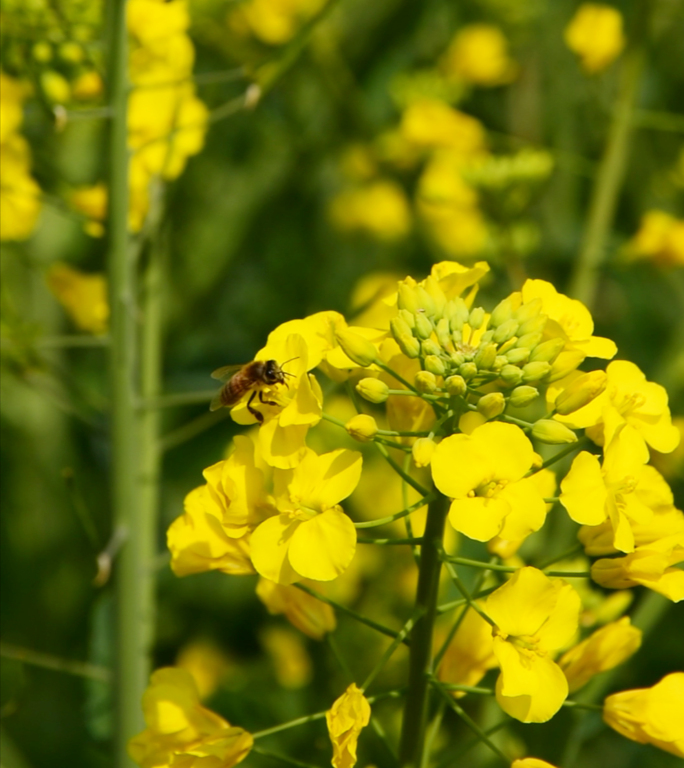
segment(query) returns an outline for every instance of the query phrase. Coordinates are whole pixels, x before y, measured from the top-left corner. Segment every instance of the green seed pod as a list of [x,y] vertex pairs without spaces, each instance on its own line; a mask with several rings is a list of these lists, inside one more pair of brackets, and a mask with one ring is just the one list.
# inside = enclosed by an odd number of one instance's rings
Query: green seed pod
[[478,369],[474,362],[467,362],[459,366],[459,374],[467,381],[471,380],[477,373]]
[[530,356],[530,348],[515,348],[506,352],[505,356],[511,365],[518,365],[526,363]]
[[444,385],[445,390],[451,395],[458,396],[464,396],[467,390],[467,384],[463,377],[459,375],[453,375],[455,376],[450,376],[445,380]]
[[542,442],[552,444],[568,444],[576,442],[578,440],[576,433],[564,425],[556,421],[548,419],[541,419],[534,424],[531,431],[533,436]]
[[481,307],[477,307],[470,311],[468,321],[468,323],[472,329],[477,330],[482,326],[485,316],[485,310]]
[[520,336],[516,344],[516,348],[527,348],[531,350],[539,344],[542,338],[542,334],[537,332],[538,333],[531,333],[525,334]]
[[356,390],[362,397],[368,401],[377,404],[385,403],[389,395],[389,388],[386,383],[379,379],[367,377],[360,380],[356,385]]
[[536,348],[532,350],[530,357],[530,362],[543,361],[551,363],[556,359],[564,347],[566,342],[560,338],[554,338],[540,343]]
[[403,334],[395,339],[404,355],[412,359],[418,358],[421,353],[421,349],[420,342],[413,335],[407,334]]
[[524,385],[514,388],[509,397],[509,404],[518,408],[524,407],[531,403],[539,396],[539,392],[535,387]]
[[377,350],[373,344],[361,335],[349,329],[343,329],[336,332],[336,338],[343,351],[353,362],[362,367],[369,367],[377,358]]
[[502,324],[511,319],[513,315],[512,303],[510,297],[501,301],[494,309],[491,314],[489,326],[497,329]]
[[431,339],[428,339],[421,342],[421,354],[424,356],[439,356],[442,354],[442,350],[438,343]]
[[522,336],[523,335],[533,333],[542,333],[547,321],[547,315],[538,315],[520,324],[518,335]]
[[521,325],[535,317],[541,312],[542,306],[542,301],[540,298],[536,298],[527,303],[521,304],[515,312],[513,316],[518,320]]
[[436,328],[436,335],[441,346],[446,350],[452,347],[452,343],[450,333],[450,328],[448,318],[442,317],[438,322]]
[[405,281],[398,283],[398,306],[400,310],[404,309],[413,314],[419,311],[420,305],[417,294],[415,290],[415,286],[408,285]]
[[425,357],[424,364],[425,370],[430,372],[437,376],[443,376],[446,372],[446,367],[442,359],[436,355],[432,354]]
[[414,381],[414,385],[419,392],[428,393],[434,393],[437,389],[437,383],[435,375],[428,371],[419,371],[415,376]]
[[412,330],[415,326],[415,314],[405,309],[400,309],[398,315]]
[[527,363],[522,369],[523,375],[523,381],[527,383],[539,381],[550,372],[551,368],[550,364],[548,362],[540,361]]
[[432,324],[425,313],[420,312],[415,315],[415,335],[420,339],[427,339],[431,336],[434,329]]
[[406,335],[411,336],[412,332],[411,328],[400,315],[395,317],[390,320],[390,329],[394,338],[398,341],[399,337]]
[[487,420],[494,418],[503,412],[506,404],[504,396],[501,392],[492,392],[481,397],[477,404],[477,409]]
[[484,370],[491,369],[497,354],[497,345],[492,343],[479,347],[474,358],[474,362],[479,370]]
[[497,327],[493,335],[493,341],[498,344],[502,344],[506,342],[516,335],[519,325],[517,320],[511,318],[511,319],[505,321]]
[[502,367],[499,375],[503,382],[508,386],[516,386],[521,383],[523,376],[522,370],[515,365],[507,364]]

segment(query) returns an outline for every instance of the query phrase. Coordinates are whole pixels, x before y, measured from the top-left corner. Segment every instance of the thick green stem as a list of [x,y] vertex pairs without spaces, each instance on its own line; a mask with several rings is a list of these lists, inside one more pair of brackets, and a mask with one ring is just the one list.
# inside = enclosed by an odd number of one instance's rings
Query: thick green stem
[[421,613],[411,633],[409,672],[409,686],[403,720],[399,760],[402,768],[420,768],[423,757],[427,710],[428,676],[431,670],[432,639],[436,612],[441,564],[440,555],[445,521],[448,508],[447,500],[441,496],[429,504],[422,548],[415,610]]
[[111,32],[110,91],[111,125],[109,141],[109,253],[108,262],[111,336],[110,353],[111,366],[112,490],[115,528],[127,535],[118,559],[116,585],[117,622],[116,633],[116,765],[120,768],[129,768],[132,764],[126,749],[129,738],[144,728],[141,699],[148,677],[149,634],[146,622],[140,620],[147,610],[146,591],[139,587],[149,564],[143,559],[144,536],[139,523],[138,467],[139,429],[136,408],[137,339],[135,266],[128,231],[128,161],[127,132],[128,60],[126,18],[126,0],[111,0],[110,28]]
[[584,238],[578,258],[568,294],[592,308],[597,291],[601,265],[605,258],[607,240],[610,233],[627,164],[629,143],[633,122],[632,118],[644,65],[644,54],[642,42],[647,30],[647,12],[648,0],[642,0],[637,5],[637,11],[633,26],[632,42],[626,54],[621,75],[620,88],[605,147],[592,192]]

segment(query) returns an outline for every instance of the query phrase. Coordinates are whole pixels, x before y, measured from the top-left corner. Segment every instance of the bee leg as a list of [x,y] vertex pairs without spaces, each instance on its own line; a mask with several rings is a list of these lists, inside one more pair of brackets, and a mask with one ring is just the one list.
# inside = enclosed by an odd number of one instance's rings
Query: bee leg
[[261,403],[271,405],[279,405],[276,402],[268,400],[264,400],[263,396],[263,392],[261,389],[259,392],[259,399]]
[[264,418],[262,414],[251,406],[252,402],[256,394],[256,391],[253,391],[248,401],[247,406],[248,411],[255,417],[260,424],[263,423]]

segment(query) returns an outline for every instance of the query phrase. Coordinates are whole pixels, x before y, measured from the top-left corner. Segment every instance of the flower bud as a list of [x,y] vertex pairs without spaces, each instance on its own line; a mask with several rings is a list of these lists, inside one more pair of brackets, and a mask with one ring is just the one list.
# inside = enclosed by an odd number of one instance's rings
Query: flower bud
[[85,52],[81,45],[73,41],[68,41],[60,45],[59,52],[59,56],[63,61],[77,64],[82,61],[85,55]]
[[[390,329],[393,336],[397,341],[400,336],[405,335],[412,335],[412,327],[406,322],[402,316],[396,316],[390,320]],[[414,319],[414,326],[415,324],[415,320],[413,315],[410,316]]]
[[456,375],[447,377],[444,383],[444,388],[450,395],[461,396],[465,395],[467,389],[467,385],[463,377],[459,375]]
[[440,286],[438,281],[431,275],[424,280],[424,288],[425,290],[433,300],[435,308],[434,313],[437,317],[442,317],[446,303],[446,297]]
[[521,383],[523,377],[522,370],[518,367],[510,364],[506,364],[501,369],[499,375],[503,382],[508,386],[515,386]]
[[458,367],[459,366],[466,362],[466,356],[461,352],[452,352],[449,356],[453,364]]
[[506,357],[502,355],[497,355],[495,358],[493,363],[491,367],[493,371],[501,371],[504,366],[508,364]]
[[409,279],[399,282],[398,287],[398,307],[400,310],[404,309],[413,314],[417,313],[421,307],[415,290],[416,286],[415,281],[411,278],[409,284]]
[[489,330],[485,332],[480,336],[480,345],[487,344],[493,340],[494,332],[493,330]]
[[547,315],[538,315],[534,317],[520,323],[519,331],[519,335],[523,335],[533,333],[542,333],[545,327],[547,320]]
[[450,333],[449,321],[444,317],[442,317],[437,324],[436,329],[436,334],[440,345],[445,349],[450,348],[452,343]]
[[418,312],[415,317],[415,335],[420,339],[428,339],[432,334],[433,330],[433,326],[427,316],[422,312]]
[[436,355],[432,354],[425,357],[424,364],[425,370],[430,372],[437,376],[443,376],[446,372],[446,367],[442,359]]
[[555,404],[555,412],[565,416],[583,407],[593,400],[607,388],[607,376],[604,371],[596,370],[582,375],[573,382],[556,397]]
[[463,299],[458,297],[447,304],[445,308],[445,315],[449,320],[452,332],[462,330],[464,324],[468,321],[469,311]]
[[489,326],[497,329],[502,324],[511,319],[513,315],[512,303],[510,297],[508,297],[500,302],[494,309],[491,314]]
[[542,338],[542,334],[539,332],[534,333],[526,333],[520,336],[516,344],[516,348],[527,348],[531,350],[539,344]]
[[454,330],[451,334],[451,338],[455,346],[461,343],[463,338],[462,330]]
[[345,353],[353,362],[362,367],[369,367],[377,358],[377,350],[372,343],[359,334],[349,329],[342,329],[336,332],[336,337],[337,341]]
[[477,410],[489,420],[494,418],[503,412],[506,404],[504,396],[501,392],[492,392],[481,397],[477,404]]
[[431,295],[421,286],[419,285],[414,288],[418,302],[419,308],[417,314],[420,314],[421,310],[429,317],[434,317],[437,313],[437,307]]
[[412,330],[415,326],[415,314],[405,309],[400,309],[398,315]]
[[497,355],[497,345],[492,343],[480,347],[474,357],[474,362],[480,370],[491,368]]
[[58,72],[54,70],[44,70],[40,76],[41,87],[44,93],[50,101],[57,104],[66,102],[70,100],[71,90],[68,81]]
[[421,352],[423,356],[429,356],[434,355],[438,356],[442,353],[442,349],[433,339],[427,339],[421,342]]
[[376,421],[372,416],[364,414],[359,414],[348,421],[345,427],[350,436],[356,440],[362,442],[367,442],[371,441],[378,431],[378,427]]
[[516,335],[519,325],[518,321],[514,319],[509,319],[497,327],[493,335],[493,341],[499,344],[503,344]]
[[477,330],[481,327],[484,321],[485,316],[485,312],[482,307],[478,307],[472,310],[471,310],[469,314],[468,323],[472,329]]
[[538,361],[528,363],[522,368],[523,374],[523,381],[527,383],[531,382],[538,381],[548,374],[551,369],[549,362]]
[[467,382],[471,379],[477,374],[478,370],[477,366],[472,362],[467,362],[459,366],[459,373]]
[[548,377],[548,382],[554,382],[563,378],[575,370],[583,361],[585,356],[581,349],[564,350],[557,358],[552,365],[552,369]]
[[406,356],[412,359],[419,357],[421,350],[420,342],[413,335],[407,334],[403,334],[398,337],[394,337],[401,350]]
[[562,350],[565,345],[565,341],[560,338],[554,338],[540,343],[536,348],[532,350],[530,357],[530,361],[534,362],[539,361],[545,361],[551,363],[555,360]]
[[522,385],[515,388],[511,393],[509,397],[509,403],[514,407],[519,408],[524,407],[534,401],[539,395],[539,391],[534,387],[526,385]]
[[420,371],[415,375],[414,382],[417,391],[425,393],[431,393],[435,392],[437,388],[437,384],[435,375],[428,371]]
[[538,297],[527,303],[521,304],[515,312],[514,316],[522,325],[529,320],[538,316],[541,311],[542,305],[542,300]]
[[548,419],[540,419],[532,426],[532,435],[542,442],[552,444],[568,444],[576,442],[578,440],[576,433],[564,425],[556,421]]
[[432,439],[428,438],[418,438],[414,443],[412,447],[412,454],[414,462],[418,467],[424,467],[430,464],[436,445]]
[[528,361],[530,354],[529,348],[519,348],[515,348],[507,351],[505,355],[509,363],[516,365],[524,364]]
[[356,385],[357,392],[366,400],[376,404],[380,404],[385,402],[389,395],[389,388],[386,383],[379,379],[367,377],[360,380]]

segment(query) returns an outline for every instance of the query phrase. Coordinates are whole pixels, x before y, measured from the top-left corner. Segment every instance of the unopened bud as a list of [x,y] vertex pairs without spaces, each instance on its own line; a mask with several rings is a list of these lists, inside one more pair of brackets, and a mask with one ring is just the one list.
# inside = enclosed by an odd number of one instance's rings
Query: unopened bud
[[534,424],[532,428],[532,435],[542,442],[552,444],[567,444],[576,442],[578,440],[576,433],[564,425],[556,421],[548,419],[541,419]]
[[528,361],[530,354],[530,348],[515,348],[507,351],[505,355],[509,363],[516,365],[523,364]]
[[436,316],[437,310],[436,305],[432,297],[422,286],[419,285],[414,289],[417,297],[419,307],[418,312],[423,311],[427,316],[432,317]]
[[407,334],[403,334],[395,339],[402,352],[410,359],[414,359],[420,356],[421,350],[420,342],[413,335]]
[[463,338],[462,330],[453,330],[451,334],[451,338],[455,346],[461,343]]
[[482,307],[478,307],[470,311],[468,323],[472,329],[477,330],[482,326],[485,316],[485,312]]
[[372,343],[359,334],[349,329],[342,329],[336,332],[336,338],[345,353],[353,362],[362,367],[369,367],[377,358],[377,350]]
[[468,321],[469,311],[463,299],[458,297],[447,304],[445,308],[445,314],[449,319],[450,325],[452,332],[462,330],[464,324]]
[[607,374],[603,371],[597,370],[584,374],[578,378],[558,395],[555,401],[555,411],[561,415],[567,415],[583,407],[593,400],[605,390],[607,385]]
[[548,362],[540,361],[527,363],[522,369],[523,375],[523,381],[527,383],[539,381],[550,372],[551,368],[550,364]]
[[52,103],[60,104],[69,101],[71,92],[69,84],[63,75],[53,70],[44,70],[40,76],[40,81],[43,92]]
[[432,334],[433,330],[433,326],[425,313],[419,312],[416,316],[415,328],[414,331],[416,336],[420,339],[428,339]]
[[350,436],[361,442],[367,442],[371,441],[378,431],[378,427],[376,421],[372,416],[364,414],[359,414],[348,421],[345,427]]
[[542,338],[542,334],[539,332],[534,333],[526,333],[520,336],[519,337],[515,347],[519,348],[527,348],[531,350],[539,344]]
[[448,318],[442,317],[437,324],[436,329],[436,334],[440,345],[445,349],[450,348],[451,344],[450,328]]
[[444,383],[444,388],[450,395],[463,396],[467,390],[467,385],[463,377],[459,375],[455,375],[447,377]]
[[538,315],[531,318],[524,322],[520,322],[519,333],[521,335],[535,333],[542,333],[545,327],[547,320],[547,315]]
[[480,345],[488,343],[493,340],[494,332],[493,330],[489,330],[481,334],[480,339]]
[[489,420],[494,418],[503,412],[506,404],[504,396],[501,392],[492,392],[481,397],[477,404],[477,410]]
[[473,361],[480,370],[486,370],[491,368],[497,355],[497,345],[492,343],[480,347],[476,353]]
[[417,467],[424,467],[429,465],[436,447],[435,442],[429,438],[418,438],[414,443],[412,447],[412,456]]
[[[391,318],[390,325],[390,330],[396,341],[401,335],[412,335],[412,326],[409,325],[401,315]],[[415,320],[413,315],[410,315],[413,320],[415,326]]]
[[536,399],[539,395],[539,391],[534,387],[526,385],[522,385],[513,389],[509,396],[509,402],[513,407],[520,408],[525,407]]
[[503,344],[516,335],[519,325],[518,321],[514,319],[509,319],[498,326],[493,335],[493,341],[499,344]]
[[564,350],[557,358],[553,364],[548,379],[549,382],[553,382],[563,378],[575,370],[583,361],[586,355],[579,349],[573,350]]
[[476,364],[472,362],[467,362],[459,366],[459,374],[467,381],[473,378],[478,372],[478,368]]
[[415,289],[416,286],[415,281],[407,279],[398,283],[398,308],[406,310],[413,314],[417,313],[421,307]]
[[412,330],[415,326],[415,314],[405,309],[400,309],[398,315]]
[[431,275],[425,279],[423,286],[425,290],[433,300],[435,308],[434,313],[437,317],[442,317],[447,300],[437,280]]
[[502,355],[497,355],[491,367],[493,371],[500,371],[504,366],[508,364],[506,357]]
[[438,343],[431,339],[427,339],[421,342],[421,352],[423,356],[437,355],[438,356],[441,354],[442,350]]
[[446,367],[442,359],[436,355],[432,354],[425,357],[424,364],[425,370],[432,373],[436,376],[443,376],[446,372]]
[[450,358],[453,364],[458,367],[466,361],[465,355],[461,352],[450,352]]
[[542,305],[542,301],[540,298],[536,298],[527,303],[521,304],[515,312],[514,315],[521,325],[530,319],[535,318],[541,311]]
[[367,377],[360,380],[356,385],[357,392],[365,399],[373,403],[378,404],[384,403],[387,399],[389,395],[389,388],[386,383],[379,379]]
[[551,363],[557,358],[565,345],[565,341],[560,338],[554,338],[540,343],[536,348],[532,350],[530,357],[530,362],[543,361]]
[[508,386],[515,386],[521,383],[523,375],[521,369],[517,366],[508,364],[503,366],[499,373],[501,380]]
[[513,315],[512,303],[510,297],[508,297],[500,302],[494,309],[491,314],[489,325],[494,328],[498,328],[502,324],[511,319]]
[[415,375],[414,382],[417,391],[425,393],[432,393],[436,391],[437,387],[437,383],[435,375],[428,371],[420,371]]

